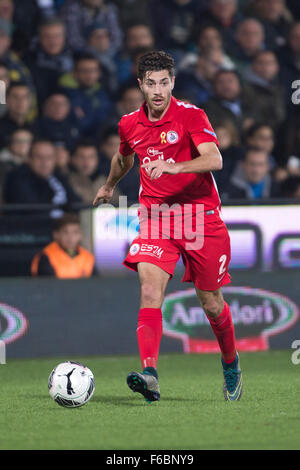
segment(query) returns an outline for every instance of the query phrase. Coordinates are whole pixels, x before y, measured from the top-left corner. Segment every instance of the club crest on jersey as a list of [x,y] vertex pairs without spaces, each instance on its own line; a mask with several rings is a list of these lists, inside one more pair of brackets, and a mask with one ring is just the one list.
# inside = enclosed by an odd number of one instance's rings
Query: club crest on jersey
[[170,144],[174,144],[178,142],[178,137],[179,139],[177,132],[172,130],[170,131],[168,131],[166,138],[167,138],[167,142]]
[[130,254],[133,256],[137,254],[140,250],[140,245],[137,243],[133,244],[130,248]]

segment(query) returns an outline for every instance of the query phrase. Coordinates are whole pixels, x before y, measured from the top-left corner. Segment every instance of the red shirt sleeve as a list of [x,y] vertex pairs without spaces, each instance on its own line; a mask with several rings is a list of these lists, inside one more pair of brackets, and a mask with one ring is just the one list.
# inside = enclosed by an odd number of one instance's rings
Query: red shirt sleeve
[[218,147],[219,145],[216,135],[212,127],[206,114],[202,109],[198,109],[192,111],[190,118],[187,123],[188,131],[192,140],[196,147],[201,143],[214,142]]
[[134,151],[130,146],[126,139],[124,131],[122,119],[121,120],[119,123],[119,128],[120,144],[119,151],[121,155],[125,157],[129,155],[134,153]]

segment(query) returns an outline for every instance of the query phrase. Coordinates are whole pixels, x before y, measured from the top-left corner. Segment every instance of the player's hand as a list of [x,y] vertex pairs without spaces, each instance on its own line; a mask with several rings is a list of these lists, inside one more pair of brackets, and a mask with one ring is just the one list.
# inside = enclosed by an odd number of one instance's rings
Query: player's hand
[[169,163],[163,160],[159,159],[141,165],[141,168],[145,168],[146,171],[151,180],[159,178],[163,173],[168,174],[178,174],[180,170],[180,168],[178,164],[174,163]]
[[93,206],[97,207],[99,204],[104,203],[108,203],[112,197],[113,195],[114,188],[110,187],[106,186],[108,185],[103,185],[98,191],[95,198],[93,202]]

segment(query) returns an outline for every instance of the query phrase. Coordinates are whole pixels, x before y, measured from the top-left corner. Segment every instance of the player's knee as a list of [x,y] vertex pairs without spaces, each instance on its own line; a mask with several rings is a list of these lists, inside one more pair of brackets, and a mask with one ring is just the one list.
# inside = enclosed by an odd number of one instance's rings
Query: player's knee
[[141,303],[143,307],[160,307],[162,303],[163,297],[163,293],[161,288],[148,281],[146,281],[141,284]]
[[222,306],[220,302],[218,300],[214,299],[209,299],[211,300],[206,300],[202,303],[202,307],[206,315],[210,318],[216,318],[221,314],[222,310]]

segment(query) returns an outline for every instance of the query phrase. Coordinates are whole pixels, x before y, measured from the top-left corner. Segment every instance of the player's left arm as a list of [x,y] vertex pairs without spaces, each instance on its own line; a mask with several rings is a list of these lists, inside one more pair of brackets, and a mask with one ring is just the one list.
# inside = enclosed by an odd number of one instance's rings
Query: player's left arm
[[188,161],[173,163],[169,163],[163,160],[156,160],[142,165],[142,168],[146,169],[151,179],[158,179],[163,173],[167,174],[190,173],[203,173],[222,169],[222,157],[217,146],[214,142],[207,142],[201,143],[196,147],[200,156]]

